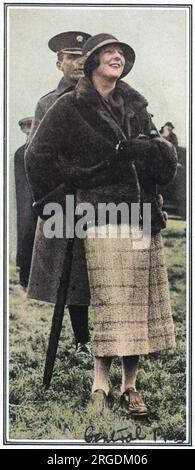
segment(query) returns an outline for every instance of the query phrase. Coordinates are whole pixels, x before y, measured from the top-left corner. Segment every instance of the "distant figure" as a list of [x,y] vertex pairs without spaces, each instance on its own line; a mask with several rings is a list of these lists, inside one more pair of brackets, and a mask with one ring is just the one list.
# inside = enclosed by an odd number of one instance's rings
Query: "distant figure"
[[161,128],[159,132],[161,136],[170,142],[176,147],[178,156],[177,173],[175,179],[165,187],[159,187],[159,190],[162,195],[164,201],[163,208],[169,213],[169,217],[180,218],[186,218],[186,148],[179,146],[178,139],[176,135],[173,131],[174,127],[172,123],[168,121]]
[[[26,177],[24,163],[24,159],[25,143],[15,152],[14,159],[14,168],[15,178],[16,196],[17,218],[17,246],[16,265],[19,270],[19,274],[20,284],[25,288],[27,288],[30,269],[33,245],[36,226],[37,216],[32,208],[32,199]],[[32,121],[31,117],[22,118],[18,123],[22,131],[26,134],[27,140],[29,135]]]
[[172,143],[177,149],[178,145],[178,139],[176,135],[173,131],[174,127],[172,123],[168,121],[168,122],[165,123],[164,126],[162,126],[159,132],[163,138],[164,138],[168,141]]

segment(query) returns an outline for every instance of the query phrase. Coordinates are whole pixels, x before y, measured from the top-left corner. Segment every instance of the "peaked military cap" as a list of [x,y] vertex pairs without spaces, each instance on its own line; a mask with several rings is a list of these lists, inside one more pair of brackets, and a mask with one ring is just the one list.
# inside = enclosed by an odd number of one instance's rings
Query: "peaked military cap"
[[168,121],[168,123],[167,121],[164,125],[164,127],[167,126],[173,129],[174,129],[174,127],[172,123]]
[[53,51],[55,52],[59,52],[61,51],[65,53],[78,54],[82,54],[82,49],[85,43],[85,42],[92,36],[88,34],[80,31],[68,31],[70,32],[65,32],[58,34],[50,39],[48,43],[49,48]]
[[29,125],[30,127],[33,119],[33,117],[24,117],[26,118],[21,118],[23,119],[19,120],[18,125],[22,128],[23,126],[27,126]]

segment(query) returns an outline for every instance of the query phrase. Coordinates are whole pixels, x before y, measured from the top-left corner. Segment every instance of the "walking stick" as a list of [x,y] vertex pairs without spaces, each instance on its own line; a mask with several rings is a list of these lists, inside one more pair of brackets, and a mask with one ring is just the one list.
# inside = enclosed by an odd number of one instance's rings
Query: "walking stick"
[[46,356],[44,372],[43,383],[46,389],[48,389],[51,381],[57,350],[60,335],[61,331],[65,305],[66,301],[67,292],[69,285],[73,253],[74,238],[70,238],[67,243],[67,247],[66,254],[64,258],[63,268],[59,286],[57,293],[57,300],[54,309],[50,334]]

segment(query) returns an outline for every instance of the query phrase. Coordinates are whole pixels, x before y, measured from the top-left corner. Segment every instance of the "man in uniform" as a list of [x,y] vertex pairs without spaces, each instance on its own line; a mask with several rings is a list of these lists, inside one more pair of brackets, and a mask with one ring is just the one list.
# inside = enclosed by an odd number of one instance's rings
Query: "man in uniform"
[[180,217],[185,219],[186,215],[186,149],[179,145],[177,135],[173,132],[174,126],[171,121],[167,121],[161,128],[159,132],[161,136],[170,142],[176,147],[178,156],[177,174],[173,182],[172,182],[164,188],[163,187],[159,188],[162,193],[164,201],[164,209],[168,212],[170,216],[176,217]]
[[[16,265],[19,271],[19,277],[20,283],[25,290],[27,288],[31,263],[33,245],[37,220],[37,216],[35,212],[32,208],[32,198],[27,181],[24,164],[24,154],[26,143],[15,151],[14,160],[14,169],[15,181],[16,197],[17,219],[17,246]],[[18,123],[22,132],[28,137],[31,129],[32,117],[27,117],[20,120]]]
[[178,146],[178,140],[176,135],[173,131],[174,127],[172,123],[168,121],[168,122],[165,123],[164,126],[162,126],[159,132],[162,137],[166,139],[166,140],[170,142],[177,148]]
[[[55,90],[42,97],[37,104],[30,134],[29,140],[30,142],[40,122],[48,110],[60,96],[72,90],[83,75],[83,65],[82,48],[85,42],[90,36],[89,34],[76,31],[71,31],[58,34],[50,39],[48,44],[49,48],[57,54],[57,68],[62,71],[63,76]],[[31,274],[28,291],[28,296],[34,298],[48,302],[55,302],[57,293],[58,286],[56,273],[61,270],[62,253],[66,250],[66,240],[60,239],[45,239],[43,232],[43,223],[39,218],[38,220]],[[74,245],[72,266],[69,287],[66,302],[68,306],[72,326],[76,343],[76,351],[90,353],[88,322],[88,307],[90,299],[88,279],[83,240],[77,239]],[[46,247],[48,255],[47,259],[40,254],[45,251],[43,247]]]

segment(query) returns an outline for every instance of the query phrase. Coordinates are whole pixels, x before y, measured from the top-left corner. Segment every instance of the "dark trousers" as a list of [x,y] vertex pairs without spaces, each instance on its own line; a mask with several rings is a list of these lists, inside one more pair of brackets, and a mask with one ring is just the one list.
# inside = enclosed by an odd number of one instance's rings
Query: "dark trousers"
[[89,340],[88,318],[88,306],[86,305],[79,306],[75,305],[69,305],[68,308],[69,310],[72,327],[74,334],[76,342],[76,344],[81,343],[87,343]]

